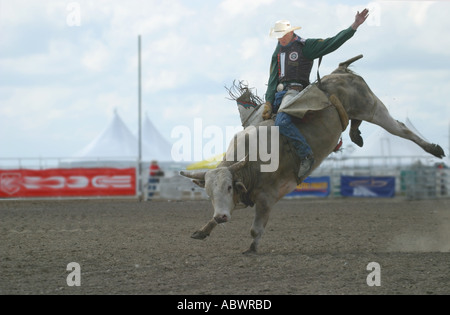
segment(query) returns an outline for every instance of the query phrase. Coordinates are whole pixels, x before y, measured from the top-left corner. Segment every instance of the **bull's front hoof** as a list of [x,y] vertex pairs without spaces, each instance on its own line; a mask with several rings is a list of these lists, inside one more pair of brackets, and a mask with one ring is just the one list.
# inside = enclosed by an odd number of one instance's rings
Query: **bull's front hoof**
[[202,231],[198,231],[194,232],[191,236],[191,238],[197,239],[201,240],[206,238],[206,237],[210,235]]
[[249,254],[255,254],[257,253],[256,246],[253,244],[251,244],[250,248],[243,252],[242,254],[248,255]]

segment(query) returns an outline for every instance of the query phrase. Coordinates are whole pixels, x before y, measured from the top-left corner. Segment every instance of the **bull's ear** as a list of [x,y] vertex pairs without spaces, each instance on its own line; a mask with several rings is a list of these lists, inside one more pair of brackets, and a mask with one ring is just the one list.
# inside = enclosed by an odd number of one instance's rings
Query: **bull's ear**
[[246,193],[248,192],[247,189],[244,184],[240,181],[236,181],[235,184],[236,189],[244,191]]
[[205,181],[203,180],[204,181],[200,180],[193,180],[193,184],[194,183],[200,187],[205,188]]

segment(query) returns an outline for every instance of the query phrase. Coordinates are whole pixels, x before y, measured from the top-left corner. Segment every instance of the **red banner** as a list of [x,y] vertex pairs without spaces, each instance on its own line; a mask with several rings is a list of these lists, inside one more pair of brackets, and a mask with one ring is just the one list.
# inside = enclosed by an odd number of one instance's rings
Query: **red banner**
[[72,169],[57,169],[35,170],[22,169],[12,170],[0,170],[0,198],[33,197],[73,197],[77,196],[81,197],[86,196],[127,196],[136,194],[136,173],[134,168],[121,169],[109,168],[76,168]]

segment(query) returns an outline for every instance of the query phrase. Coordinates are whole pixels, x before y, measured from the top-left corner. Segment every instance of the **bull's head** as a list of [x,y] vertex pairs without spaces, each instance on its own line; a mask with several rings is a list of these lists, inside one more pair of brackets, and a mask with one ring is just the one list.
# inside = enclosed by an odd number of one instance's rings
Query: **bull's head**
[[214,218],[217,223],[223,223],[229,221],[233,210],[239,207],[239,193],[242,191],[247,192],[247,189],[240,179],[239,179],[234,175],[248,163],[248,155],[244,160],[237,162],[230,166],[226,167],[217,167],[216,169],[205,171],[181,171],[180,174],[186,177],[193,179],[193,182],[200,186],[205,188],[206,192],[211,199],[214,209]]

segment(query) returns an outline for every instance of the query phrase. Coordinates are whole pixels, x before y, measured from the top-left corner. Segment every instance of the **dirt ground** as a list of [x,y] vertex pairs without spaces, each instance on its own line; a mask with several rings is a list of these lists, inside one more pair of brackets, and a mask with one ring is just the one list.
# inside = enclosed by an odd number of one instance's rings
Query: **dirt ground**
[[[147,294],[169,295],[173,294],[206,295],[212,294],[281,295],[306,294],[450,294],[450,200],[407,201],[399,199],[337,199],[320,199],[282,200],[274,208],[257,254],[242,255],[251,243],[250,228],[253,218],[253,208],[235,211],[230,222],[216,228],[206,240],[191,239],[190,235],[206,223],[213,215],[210,201],[165,201],[139,202],[135,200],[56,200],[22,201],[0,200],[0,294]],[[74,269],[66,268],[71,261],[80,265],[80,286],[69,286],[67,280]],[[370,262],[379,264],[379,277],[373,276],[377,269],[367,268]],[[380,286],[368,286],[368,280],[380,279]]]

